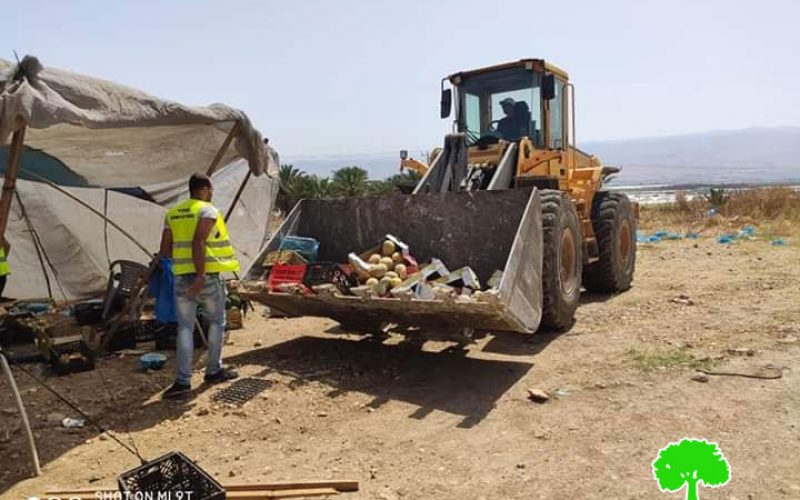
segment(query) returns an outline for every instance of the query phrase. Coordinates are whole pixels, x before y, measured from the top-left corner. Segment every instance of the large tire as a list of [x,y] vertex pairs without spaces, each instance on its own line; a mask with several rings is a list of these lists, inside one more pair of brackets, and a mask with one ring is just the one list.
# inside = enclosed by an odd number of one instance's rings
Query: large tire
[[555,190],[540,190],[543,232],[542,309],[542,326],[549,329],[562,330],[569,328],[574,322],[574,317],[580,298],[582,267],[582,241],[579,218],[575,207],[566,193]]
[[601,191],[595,194],[592,209],[592,223],[599,250],[599,260],[585,267],[583,275],[583,283],[588,292],[611,293],[624,291],[630,288],[635,268],[636,250],[636,222],[630,201],[624,193]]

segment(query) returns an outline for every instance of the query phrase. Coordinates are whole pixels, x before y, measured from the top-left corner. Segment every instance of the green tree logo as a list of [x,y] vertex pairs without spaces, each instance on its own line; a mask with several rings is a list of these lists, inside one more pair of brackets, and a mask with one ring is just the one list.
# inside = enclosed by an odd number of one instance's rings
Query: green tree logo
[[658,482],[660,490],[664,492],[676,492],[686,485],[686,500],[699,500],[698,491],[698,484],[708,487],[716,488],[726,485],[730,478],[730,467],[717,444],[706,440],[683,439],[678,443],[670,443],[660,451],[658,457],[652,464],[654,477]]

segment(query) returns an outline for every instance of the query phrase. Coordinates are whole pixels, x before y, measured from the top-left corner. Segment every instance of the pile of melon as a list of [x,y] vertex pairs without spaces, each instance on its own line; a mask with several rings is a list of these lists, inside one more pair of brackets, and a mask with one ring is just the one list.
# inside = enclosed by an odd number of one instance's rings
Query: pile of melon
[[382,244],[378,252],[371,253],[366,260],[367,268],[355,267],[354,270],[361,285],[369,287],[378,296],[386,295],[391,288],[399,287],[408,276],[409,267],[406,263],[404,257],[393,241],[387,239]]

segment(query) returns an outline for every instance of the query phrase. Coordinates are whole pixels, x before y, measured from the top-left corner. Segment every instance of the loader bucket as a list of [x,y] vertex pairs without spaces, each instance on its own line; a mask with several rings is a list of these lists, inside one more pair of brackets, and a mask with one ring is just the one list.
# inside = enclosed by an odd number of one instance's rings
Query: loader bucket
[[495,270],[503,270],[497,301],[462,303],[450,300],[414,300],[391,298],[363,298],[343,295],[306,295],[270,292],[265,290],[246,292],[246,297],[291,315],[329,317],[345,325],[380,324],[386,322],[410,327],[534,332],[538,327],[541,315],[542,230],[539,195],[536,189],[440,193],[326,200],[304,200],[298,203],[246,274],[245,282],[263,279],[265,271],[262,264],[266,254],[277,249],[285,235],[312,237],[319,240],[319,261],[347,262],[348,252],[360,252],[380,244],[386,234],[392,234],[409,245],[411,252],[421,265],[437,257],[451,270],[468,265],[475,271],[484,287]]

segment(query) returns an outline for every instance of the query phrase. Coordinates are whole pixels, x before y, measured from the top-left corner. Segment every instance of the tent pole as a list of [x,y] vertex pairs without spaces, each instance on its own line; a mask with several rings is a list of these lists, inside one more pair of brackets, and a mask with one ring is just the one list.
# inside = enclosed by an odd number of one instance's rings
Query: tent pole
[[31,451],[35,474],[37,476],[41,475],[41,469],[37,450],[27,414],[12,372],[7,361],[4,353],[0,349],[0,362],[7,378],[13,394],[17,408],[25,430]]
[[240,129],[240,122],[236,121],[230,130],[226,138],[218,150],[209,167],[206,173],[206,175],[210,177],[216,170],[228,149],[233,139]]
[[123,235],[138,246],[148,257],[152,257],[152,253],[136,239],[115,222],[82,200],[65,189],[42,176],[39,175],[31,171],[26,171],[26,175],[28,175],[60,192],[77,203],[86,208],[99,217],[106,221]]
[[21,127],[14,132],[10,147],[8,164],[6,170],[2,190],[2,195],[0,195],[0,237],[5,238],[5,233],[7,228],[11,205],[16,185],[16,180],[18,175],[20,159],[22,152],[27,125],[23,123]]
[[236,193],[228,210],[224,217],[224,221],[227,223],[232,214],[234,209],[240,198],[251,176],[252,171],[248,169],[247,173],[242,182]]

